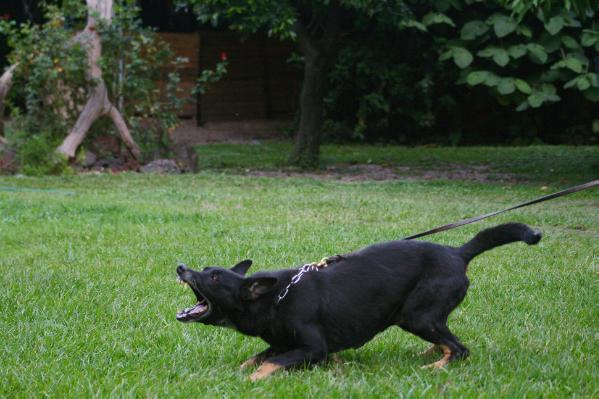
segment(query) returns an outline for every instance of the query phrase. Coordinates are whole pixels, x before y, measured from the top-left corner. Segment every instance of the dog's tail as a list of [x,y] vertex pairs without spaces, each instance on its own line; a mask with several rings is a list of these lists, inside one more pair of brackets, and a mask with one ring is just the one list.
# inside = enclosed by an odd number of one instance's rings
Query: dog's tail
[[540,241],[541,237],[540,231],[531,229],[529,226],[519,223],[507,223],[483,230],[479,233],[471,240],[457,249],[458,253],[467,264],[472,259],[483,252],[498,246],[518,241],[523,241],[529,245],[536,244]]

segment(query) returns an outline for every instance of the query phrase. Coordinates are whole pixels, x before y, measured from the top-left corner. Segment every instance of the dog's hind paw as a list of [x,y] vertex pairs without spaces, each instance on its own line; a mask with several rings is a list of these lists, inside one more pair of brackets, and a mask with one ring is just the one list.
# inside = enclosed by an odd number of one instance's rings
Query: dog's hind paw
[[449,362],[450,361],[446,360],[444,358],[440,360],[433,363],[422,366],[421,365],[421,369],[441,369],[445,367]]
[[438,345],[438,348],[442,350],[443,352],[443,357],[439,360],[435,362],[421,367],[421,368],[425,369],[426,368],[431,368],[438,369],[443,368],[450,362],[452,354],[451,350],[448,346],[444,345]]

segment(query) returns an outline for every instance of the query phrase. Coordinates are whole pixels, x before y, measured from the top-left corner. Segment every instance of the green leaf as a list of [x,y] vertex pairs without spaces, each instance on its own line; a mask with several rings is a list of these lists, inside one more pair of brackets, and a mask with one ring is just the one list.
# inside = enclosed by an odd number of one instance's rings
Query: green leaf
[[477,55],[481,57],[487,58],[491,57],[496,53],[497,49],[496,47],[488,47],[484,49],[477,52]]
[[560,15],[552,17],[549,21],[547,21],[544,26],[546,30],[552,35],[554,35],[561,31],[565,24],[565,22],[564,18]]
[[484,80],[484,85],[488,87],[493,87],[498,85],[501,79],[501,78],[496,75],[492,73],[489,73],[489,74],[485,81]]
[[535,43],[529,43],[527,46],[529,53],[533,56],[535,60],[541,63],[545,63],[547,61],[548,57],[547,53],[546,53],[544,48],[540,45]]
[[505,50],[501,48],[495,47],[487,47],[476,54],[481,57],[486,58],[492,57],[495,62],[502,67],[506,65],[509,61],[509,53]]
[[503,16],[500,18],[496,18],[493,25],[494,31],[497,37],[500,38],[504,37],[513,32],[517,28],[517,23],[511,18],[507,16]]
[[528,97],[527,101],[529,105],[533,108],[538,108],[543,104],[544,100],[543,96],[536,92],[534,92]]
[[506,17],[506,15],[504,14],[499,13],[495,13],[493,14],[487,18],[486,23],[489,25],[494,25],[495,22],[499,19]]
[[400,24],[400,27],[410,28],[414,28],[423,32],[427,32],[428,31],[425,25],[418,21],[414,19],[410,19],[406,21],[402,21]]
[[487,79],[489,75],[489,71],[473,71],[468,74],[466,78],[466,81],[470,86],[474,86],[482,83]]
[[484,22],[479,20],[474,20],[476,21],[471,21],[467,23],[462,27],[460,35],[461,39],[466,40],[473,40],[487,32],[489,28]]
[[538,108],[545,102],[556,102],[560,100],[560,97],[556,93],[556,88],[553,84],[543,83],[540,87],[536,89],[528,96],[527,101],[530,106],[534,108]]
[[582,73],[584,67],[582,63],[579,59],[573,57],[573,56],[569,56],[557,62],[551,66],[551,69],[562,68],[567,68],[571,70],[576,73]]
[[577,50],[580,49],[580,46],[576,40],[571,36],[567,35],[563,35],[561,38],[562,43],[568,48],[573,50]]
[[577,73],[581,73],[583,69],[583,66],[581,62],[577,59],[572,57],[569,57],[564,60],[567,68]]
[[571,88],[577,85],[577,81],[579,78],[578,76],[574,78],[565,83],[563,87],[565,89]]
[[496,64],[503,67],[509,63],[509,57],[508,52],[502,49],[498,49],[498,51],[493,55],[493,59]]
[[573,13],[571,13],[565,12],[567,13],[562,12],[562,15],[564,19],[564,25],[568,27],[579,28],[582,26],[579,20],[576,19]]
[[522,44],[517,44],[519,45],[513,45],[508,48],[508,52],[511,57],[515,59],[519,58],[526,54],[527,50],[527,49],[526,45]]
[[570,72],[565,71],[561,69],[550,69],[543,71],[539,76],[539,81],[546,82],[552,82],[560,80],[562,80],[562,81],[566,79],[570,76]]
[[551,101],[552,102],[556,102],[561,100],[561,97],[555,94],[552,94],[547,96],[547,100]]
[[471,64],[473,60],[473,56],[467,49],[460,47],[453,47],[453,59],[455,63],[459,68],[463,69],[467,67]]
[[517,26],[516,31],[519,34],[528,38],[532,38],[532,31],[528,26],[521,24]]
[[446,12],[452,5],[450,1],[446,0],[438,0],[434,2],[434,6],[437,11],[442,12]]
[[595,87],[591,87],[583,92],[583,94],[587,100],[591,101],[592,102],[599,102],[599,88]]
[[453,49],[451,48],[441,54],[439,58],[440,61],[445,61],[451,58],[452,58],[453,54]]
[[538,7],[537,12],[537,18],[542,22],[546,22],[546,18],[544,12],[543,7]]
[[519,105],[516,109],[516,111],[520,112],[525,110],[529,108],[527,101],[523,101],[523,102],[519,104]]
[[588,80],[586,76],[580,76],[577,80],[577,85],[576,85],[579,90],[583,91],[591,87],[591,83],[589,79]]
[[453,27],[455,27],[455,23],[446,15],[441,13],[435,12],[430,12],[424,16],[422,20],[422,23],[426,26],[430,26],[434,24],[447,24]]
[[550,83],[543,83],[541,86],[541,91],[546,95],[555,95],[556,91],[556,86]]
[[515,79],[514,83],[517,89],[521,92],[525,94],[530,94],[532,93],[532,89],[530,85],[525,81],[521,79]]
[[498,92],[503,95],[506,95],[511,94],[516,90],[515,83],[513,78],[502,78],[500,82],[497,87]]
[[561,35],[552,36],[545,32],[543,32],[539,38],[539,44],[544,47],[545,52],[549,54],[556,51],[560,50],[562,48]]
[[582,46],[587,47],[589,47],[599,41],[599,32],[589,31],[590,30],[585,30],[581,35],[581,42]]

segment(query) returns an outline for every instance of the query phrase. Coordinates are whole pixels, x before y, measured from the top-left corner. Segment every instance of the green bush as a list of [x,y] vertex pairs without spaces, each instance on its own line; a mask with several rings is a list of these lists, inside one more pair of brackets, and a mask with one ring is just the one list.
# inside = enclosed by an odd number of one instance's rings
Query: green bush
[[599,87],[592,60],[599,47],[599,23],[596,17],[599,3],[575,2],[525,1],[437,0],[431,3],[412,1],[405,2],[411,16],[400,28],[378,24],[367,24],[354,31],[340,52],[338,60],[330,75],[330,90],[326,100],[329,137],[418,143],[439,142],[446,144],[493,142],[519,144],[539,142],[595,143],[599,141],[595,126],[599,124],[596,109],[599,98]]
[[27,139],[20,139],[16,158],[22,172],[28,175],[38,176],[62,174],[70,173],[73,170],[69,167],[67,158],[53,150],[57,147],[57,142],[51,140],[51,135],[45,132],[40,134],[32,135],[22,132],[17,132],[11,136],[17,139],[27,135]]
[[515,107],[519,112],[561,101],[565,91],[571,91],[590,102],[599,102],[599,85],[592,67],[591,57],[599,50],[599,26],[591,17],[595,16],[593,10],[589,18],[579,17],[556,2],[534,9],[529,9],[518,15],[508,6],[503,7],[493,2],[472,2],[474,7],[447,9],[449,15],[455,15],[461,20],[456,27],[456,37],[440,38],[439,42],[446,48],[439,59],[443,61],[452,60],[462,71],[458,82],[473,86],[484,86],[501,104]]
[[[18,63],[11,97],[13,131],[20,132],[10,139],[18,154],[24,150],[28,155],[19,158],[27,164],[40,165],[41,171],[47,162],[53,162],[55,149],[73,126],[87,99],[87,89],[95,83],[86,80],[87,62],[85,44],[72,39],[85,25],[87,10],[84,3],[74,0],[65,0],[61,6],[46,6],[45,23],[38,25],[1,20],[0,33],[5,34],[12,52],[9,56],[11,64]],[[134,0],[115,1],[113,18],[110,25],[101,22],[98,28],[102,43],[102,54],[100,64],[110,100],[121,112],[146,159],[167,154],[169,146],[169,136],[179,122],[178,113],[186,98],[192,100],[191,92],[184,96],[180,85],[179,66],[184,60],[176,57],[167,44],[158,37],[154,31],[141,25],[138,8]],[[100,135],[116,135],[115,127],[105,117],[93,124],[82,146]],[[201,87],[221,77],[226,71],[226,62],[222,62],[215,71],[206,71],[202,76],[212,78],[197,83]],[[36,150],[40,154],[32,156]]]

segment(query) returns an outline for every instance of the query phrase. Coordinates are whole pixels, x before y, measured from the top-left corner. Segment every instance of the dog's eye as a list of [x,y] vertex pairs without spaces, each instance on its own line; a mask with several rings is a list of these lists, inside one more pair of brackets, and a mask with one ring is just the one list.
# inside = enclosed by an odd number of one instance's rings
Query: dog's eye
[[211,280],[214,281],[218,281],[219,279],[219,273],[217,271],[213,271],[210,275]]

